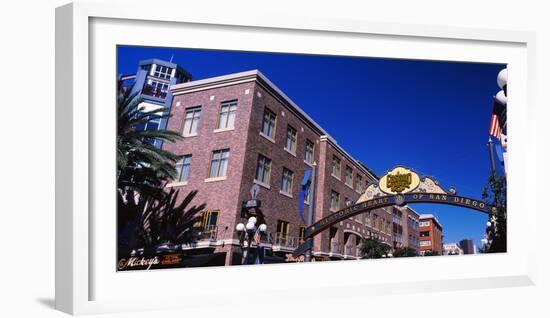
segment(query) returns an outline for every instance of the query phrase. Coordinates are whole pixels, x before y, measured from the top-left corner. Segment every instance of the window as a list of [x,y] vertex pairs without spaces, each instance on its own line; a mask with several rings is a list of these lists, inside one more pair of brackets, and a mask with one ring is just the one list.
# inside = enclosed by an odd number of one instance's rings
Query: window
[[230,101],[228,102],[223,102],[221,105],[220,113],[218,123],[218,129],[230,129],[234,128],[235,117],[237,106],[237,101]]
[[420,237],[429,237],[430,235],[429,231],[424,231],[420,232]]
[[332,165],[332,175],[336,177],[336,178],[340,178],[340,160],[337,156],[333,156]]
[[[144,123],[137,125],[136,128],[138,131],[151,130],[158,130],[160,126],[160,118],[152,118],[154,119],[150,119]],[[156,140],[157,139],[151,138],[144,138],[143,142],[154,145]]]
[[306,163],[313,164],[314,156],[314,144],[310,140],[306,139],[305,148],[305,159],[304,159]]
[[151,81],[151,86],[155,92],[156,91],[164,92],[168,91],[169,85],[168,83],[164,83],[156,81]]
[[186,111],[184,121],[183,136],[193,136],[197,134],[197,130],[200,122],[201,111],[201,107],[196,107],[189,109]]
[[257,170],[256,177],[256,181],[263,184],[268,185],[269,185],[270,181],[271,160],[261,155],[258,155]]
[[285,144],[285,150],[293,154],[296,154],[296,139],[297,139],[296,135],[296,131],[293,127],[289,126],[287,128],[287,132]]
[[278,233],[279,237],[283,238],[287,238],[288,237],[289,229],[289,223],[285,221],[281,220],[278,220],[277,223],[277,228],[276,232]]
[[330,199],[331,199],[330,209],[334,211],[336,211],[340,209],[340,194],[337,192],[332,190]]
[[219,211],[203,211],[202,214],[200,224],[200,228],[203,230],[207,230],[205,231],[211,230],[217,225],[218,215],[219,215]]
[[281,187],[281,192],[292,195],[293,176],[293,172],[290,169],[283,168],[282,182]]
[[362,192],[362,176],[358,174],[356,175],[355,184],[355,190],[359,192]]
[[262,134],[272,139],[274,139],[275,133],[276,119],[276,115],[272,112],[266,109],[264,112],[263,120],[262,125]]
[[219,150],[213,151],[212,156],[209,172],[209,178],[222,177],[226,176],[227,169],[227,165],[229,154],[229,149],[225,149],[223,150]]
[[431,246],[431,241],[427,240],[429,241],[420,241],[420,246],[424,247],[427,246]]
[[351,167],[347,166],[346,165],[345,176],[345,181],[346,185],[350,186],[351,188],[353,185],[353,170]]
[[160,125],[160,118],[155,118],[147,121],[145,125],[144,130],[158,130]]
[[177,164],[176,162],[177,177],[177,181],[183,182],[188,180],[190,171],[190,167],[191,163],[192,155],[185,155]]
[[160,65],[156,65],[156,70],[155,68],[154,76],[157,77],[164,79],[169,79],[171,78],[172,70],[173,70],[172,68]]
[[301,241],[305,241],[305,232],[306,228],[305,226],[301,226],[299,229],[299,240]]
[[420,227],[426,227],[430,225],[430,221],[420,221],[419,224]]

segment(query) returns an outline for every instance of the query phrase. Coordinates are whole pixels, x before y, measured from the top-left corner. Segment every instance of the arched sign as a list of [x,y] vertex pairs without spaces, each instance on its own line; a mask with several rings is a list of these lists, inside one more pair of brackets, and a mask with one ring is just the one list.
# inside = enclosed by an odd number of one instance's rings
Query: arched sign
[[424,177],[420,178],[417,173],[410,169],[403,167],[396,167],[381,178],[377,184],[370,184],[355,204],[333,213],[306,228],[305,234],[306,242],[295,250],[294,255],[298,255],[311,248],[312,246],[311,238],[333,225],[346,219],[365,212],[376,209],[396,205],[401,206],[410,203],[434,203],[452,205],[472,209],[487,214],[491,214],[496,212],[497,207],[486,202],[471,198],[457,195],[453,193],[449,193],[442,188],[437,181],[429,177]]
[[432,193],[413,193],[383,196],[379,197],[353,205],[332,214],[322,219],[308,227],[305,234],[306,238],[312,237],[328,227],[353,216],[375,209],[396,205],[401,205],[409,203],[435,203],[452,205],[464,207],[476,210],[490,215],[495,207],[483,201],[478,200],[462,196],[448,194]]

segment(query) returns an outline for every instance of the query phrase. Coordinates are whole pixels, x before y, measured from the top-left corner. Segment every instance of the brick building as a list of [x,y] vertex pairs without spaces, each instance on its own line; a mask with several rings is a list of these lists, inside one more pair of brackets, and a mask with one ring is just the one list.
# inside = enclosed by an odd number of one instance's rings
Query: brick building
[[393,248],[402,248],[409,247],[414,249],[419,253],[419,215],[411,207],[407,206],[401,207],[396,206],[392,208],[393,218],[393,227],[392,232],[393,244]]
[[[225,265],[239,264],[241,252],[235,229],[236,224],[246,221],[241,216],[242,202],[250,199],[249,190],[255,182],[260,186],[259,198],[268,229],[267,240],[263,243],[272,261],[281,261],[298,246],[303,238],[305,227],[298,213],[300,184],[307,168],[317,164],[314,221],[355,202],[369,183],[377,182],[377,176],[349,154],[321,127],[262,74],[255,70],[178,84],[171,87],[173,98],[167,129],[181,132],[185,140],[172,144],[165,144],[163,148],[185,157],[177,166],[180,177],[168,186],[179,189],[182,195],[192,190],[198,190],[194,203],[207,203],[201,224],[204,235],[202,240],[189,247],[190,252],[200,254],[225,253]],[[371,211],[346,220],[316,236],[314,240],[313,254],[316,259],[357,259],[358,245],[362,237],[374,237],[392,246],[392,209],[387,208]],[[418,220],[418,214],[407,212],[404,218]],[[304,201],[306,209],[313,198],[308,194]]]
[[419,217],[419,231],[420,241],[419,243],[420,251],[422,254],[428,251],[436,252],[441,256],[443,251],[442,234],[442,226],[433,214],[421,214]]

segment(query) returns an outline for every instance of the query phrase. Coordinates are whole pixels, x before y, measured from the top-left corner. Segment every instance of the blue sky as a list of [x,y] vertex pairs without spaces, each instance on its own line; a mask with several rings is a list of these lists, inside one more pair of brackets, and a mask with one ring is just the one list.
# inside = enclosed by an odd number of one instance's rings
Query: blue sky
[[[134,73],[140,60],[150,58],[169,60],[173,55],[173,62],[190,72],[195,80],[249,70],[258,69],[281,89],[329,133],[355,158],[362,161],[380,176],[398,164],[411,167],[421,174],[433,176],[445,187],[456,186],[460,195],[479,198],[490,171],[489,154],[486,147],[493,97],[499,89],[496,82],[497,73],[506,66],[502,64],[491,64],[348,57],[185,49],[136,47],[118,46],[118,74]],[[477,246],[484,232],[487,217],[481,213],[457,207],[431,204],[410,205],[420,213],[433,213],[444,227],[444,242],[457,242],[465,238],[473,239]]]

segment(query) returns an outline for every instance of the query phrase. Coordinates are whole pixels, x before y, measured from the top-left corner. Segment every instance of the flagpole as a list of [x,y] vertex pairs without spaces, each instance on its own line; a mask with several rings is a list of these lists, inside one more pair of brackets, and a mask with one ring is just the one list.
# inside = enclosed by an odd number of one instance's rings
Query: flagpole
[[494,176],[496,173],[496,166],[494,154],[494,143],[490,137],[488,143],[489,148],[491,165],[491,171]]
[[[314,204],[315,202],[315,191],[316,173],[316,169],[317,165],[315,161],[313,164],[312,171],[310,187],[310,203],[308,209],[307,227],[311,226],[313,223]],[[312,260],[312,246],[306,251],[305,256],[305,262],[311,262]],[[312,240],[312,238],[308,238],[308,240]]]

